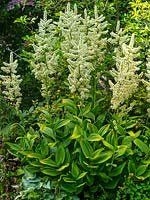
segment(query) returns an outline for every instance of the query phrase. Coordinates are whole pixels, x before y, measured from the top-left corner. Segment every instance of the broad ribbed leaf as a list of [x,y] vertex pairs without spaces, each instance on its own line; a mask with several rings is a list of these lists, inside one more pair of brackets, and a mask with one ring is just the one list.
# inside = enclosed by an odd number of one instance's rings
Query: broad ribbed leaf
[[123,138],[122,145],[126,145],[130,148],[131,148],[133,139],[131,136],[127,136]]
[[56,130],[60,128],[69,124],[70,122],[70,120],[68,119],[64,119],[60,120],[56,125],[55,123],[54,129]]
[[116,156],[119,157],[125,154],[127,149],[128,149],[128,146],[126,145],[122,145],[118,146],[118,149],[116,151]]
[[107,124],[103,126],[99,129],[98,134],[101,134],[99,135],[104,136],[108,131],[110,127],[110,124]]
[[59,146],[56,152],[56,154],[55,157],[56,155],[55,159],[58,166],[62,165],[65,159],[65,150],[63,146],[61,146],[63,145]]
[[105,162],[111,158],[113,154],[113,152],[109,150],[108,150],[101,152],[99,156],[96,161],[93,161],[97,164],[104,163]]
[[79,175],[80,172],[78,167],[74,161],[71,166],[71,172],[72,176],[76,179]]
[[62,171],[68,167],[69,165],[69,163],[65,163],[67,164],[61,166],[61,167],[56,170],[58,171]]
[[75,125],[73,132],[73,133],[70,138],[72,139],[76,139],[80,137],[81,135],[81,131],[82,131],[80,127],[81,126]]
[[65,182],[67,183],[63,183],[60,185],[61,189],[65,191],[70,194],[71,193],[72,193],[76,191],[76,187],[75,186],[72,182],[72,184],[69,182]]
[[143,178],[146,179],[150,177],[150,170],[146,170],[146,172],[141,176],[145,177]]
[[77,179],[78,180],[84,177],[87,173],[88,172],[84,172],[80,174]]
[[114,149],[114,147],[109,143],[105,140],[102,140],[102,141],[104,145],[105,146],[110,149]]
[[101,153],[104,149],[105,148],[100,148],[102,149],[96,149],[98,150],[94,151],[90,158],[90,160],[97,160],[99,157]]
[[126,162],[123,163],[112,170],[109,174],[111,177],[117,176],[121,174],[126,164]]
[[49,165],[49,166],[57,168],[58,166],[56,162],[51,159],[51,157],[48,157],[48,158],[41,160],[40,159],[40,163],[44,164],[45,165]]
[[105,173],[101,172],[100,171],[99,175],[103,180],[105,182],[112,181],[112,178]]
[[129,160],[128,165],[128,172],[131,173],[135,174],[136,168],[135,164],[133,160]]
[[24,155],[29,158],[36,158],[41,159],[42,157],[42,155],[38,153],[26,151],[19,151],[20,154]]
[[134,141],[134,144],[138,147],[139,147],[140,150],[146,154],[150,153],[149,152],[149,147],[142,141],[140,139],[136,138]]
[[71,112],[73,114],[77,115],[77,112],[78,110],[76,106],[72,100],[68,99],[63,99],[62,102],[62,107],[63,105],[66,109],[67,107],[67,110]]
[[148,167],[148,165],[141,165],[137,168],[136,173],[137,174],[135,175],[140,176],[145,173]]
[[41,163],[37,161],[32,161],[34,162],[29,162],[29,164],[35,167],[42,167],[42,164]]
[[56,140],[56,136],[53,131],[54,130],[48,127],[44,127],[46,128],[43,128],[43,130],[41,130],[46,136],[50,137],[54,140]]
[[27,156],[29,158],[36,158],[41,159],[42,155],[38,153],[30,152],[32,153],[28,153]]
[[88,137],[88,141],[100,141],[104,138],[98,134],[94,133],[90,134],[90,136]]
[[8,142],[6,142],[7,146],[8,144],[9,146],[12,150],[18,151],[22,149],[22,147],[20,145]]
[[91,103],[89,103],[86,107],[82,109],[80,114],[83,116],[84,116],[88,113],[90,112],[91,108]]
[[47,175],[52,176],[57,176],[61,173],[55,170],[57,169],[49,168],[44,168],[40,170],[42,171],[41,172]]
[[93,152],[92,146],[91,146],[89,142],[85,140],[81,140],[80,142],[81,148],[83,153],[86,158],[90,158]]
[[75,183],[77,181],[73,179],[68,177],[63,177],[63,180],[68,183]]

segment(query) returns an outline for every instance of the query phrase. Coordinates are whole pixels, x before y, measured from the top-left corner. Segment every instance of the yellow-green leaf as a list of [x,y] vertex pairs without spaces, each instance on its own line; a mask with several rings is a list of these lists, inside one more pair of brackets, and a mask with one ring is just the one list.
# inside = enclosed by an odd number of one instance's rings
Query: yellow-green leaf
[[149,147],[142,141],[140,139],[136,138],[134,141],[134,144],[138,147],[139,147],[140,150],[146,154],[150,153],[149,152]]
[[104,138],[98,134],[94,133],[90,134],[90,136],[88,137],[88,141],[100,141]]
[[61,166],[60,168],[56,169],[56,170],[60,172],[61,171],[62,171],[69,166],[69,163],[65,163],[67,164]]
[[44,168],[40,170],[42,171],[41,172],[47,175],[52,176],[57,176],[61,173],[55,170],[57,169],[49,168]]
[[80,137],[81,135],[81,130],[80,126],[76,125],[75,126],[73,132],[73,133],[70,138],[71,139],[76,139]]
[[141,165],[137,168],[136,173],[137,174],[135,175],[140,176],[146,172],[148,165]]
[[44,164],[45,165],[49,165],[49,166],[57,168],[58,166],[56,162],[51,159],[51,157],[48,157],[48,158],[41,160],[40,159],[40,163]]
[[58,166],[62,165],[65,159],[65,150],[63,146],[61,145],[60,145],[57,150],[56,152],[55,159]]

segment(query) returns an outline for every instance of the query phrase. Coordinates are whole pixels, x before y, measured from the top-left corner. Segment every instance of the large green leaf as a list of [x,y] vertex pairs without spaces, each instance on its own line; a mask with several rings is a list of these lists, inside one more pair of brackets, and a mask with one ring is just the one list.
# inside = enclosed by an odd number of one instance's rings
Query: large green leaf
[[139,176],[140,176],[145,173],[148,167],[148,165],[140,165],[136,170],[136,175]]
[[36,158],[41,159],[42,157],[42,155],[38,153],[27,151],[19,151],[20,154],[24,155],[29,158]]
[[97,133],[98,131],[97,127],[93,124],[90,122],[91,123],[87,123],[87,129],[89,132],[90,133]]
[[27,154],[27,157],[30,158],[36,158],[41,159],[42,157],[42,155],[38,153],[31,152]]
[[146,171],[142,176],[144,179],[150,178],[150,170],[148,168]]
[[36,161],[31,161],[33,162],[29,162],[29,164],[35,167],[42,167],[42,164],[40,162]]
[[104,149],[105,148],[100,148],[102,149],[97,149],[97,150],[93,152],[90,158],[91,162],[93,160],[97,160],[99,157],[101,153]]
[[88,141],[99,141],[103,140],[103,137],[98,134],[94,133],[90,134],[90,136],[88,137]]
[[112,170],[109,174],[111,177],[117,176],[121,174],[126,164],[126,162],[125,162],[121,164]]
[[80,137],[82,133],[82,130],[80,126],[76,124],[74,128],[73,133],[70,138],[71,139],[76,139]]
[[54,129],[56,130],[60,128],[69,124],[70,122],[70,120],[68,119],[63,119],[61,120],[55,124]]
[[84,118],[85,116],[88,120],[89,119],[95,120],[95,115],[91,112],[86,113],[88,114],[84,114]]
[[87,175],[88,172],[84,172],[80,174],[77,178],[77,180],[81,179],[86,175]]
[[104,172],[100,172],[98,175],[102,178],[104,182],[112,181],[113,179],[105,173]]
[[63,177],[63,180],[68,183],[75,183],[77,181],[69,177]]
[[46,165],[57,168],[58,166],[56,162],[51,159],[51,156],[45,159],[41,160],[40,159],[40,163],[44,164],[45,165]]
[[102,142],[104,145],[106,147],[112,150],[115,148],[109,143],[105,140],[102,140]]
[[72,114],[77,115],[77,112],[78,110],[76,106],[72,100],[68,99],[63,99],[61,105],[65,107],[66,109],[72,113]]
[[50,137],[55,141],[56,140],[56,136],[53,131],[53,129],[48,127],[44,127],[41,131],[42,132],[47,136]]
[[142,141],[140,139],[136,138],[134,141],[134,144],[143,152],[148,155],[149,151],[149,147]]
[[60,188],[68,193],[72,193],[76,191],[76,188],[74,184],[72,182],[72,184],[65,182],[66,183],[62,183],[60,186]]
[[67,163],[63,165],[56,170],[58,171],[62,171],[68,167],[69,165],[69,163]]
[[22,147],[20,145],[8,142],[6,142],[7,146],[8,144],[9,146],[12,150],[18,151],[22,150]]
[[106,150],[102,152],[101,152],[99,156],[95,161],[94,159],[94,163],[98,164],[103,163],[110,159],[112,157],[113,153],[114,152],[110,150]]
[[106,113],[103,113],[99,115],[96,120],[95,124],[99,129],[101,127],[106,117]]
[[55,156],[55,159],[58,166],[62,165],[65,159],[65,150],[63,146],[61,144],[57,149]]
[[126,136],[123,138],[122,145],[127,145],[130,149],[132,147],[132,143],[133,139],[131,136]]
[[87,116],[85,115],[88,114],[91,110],[91,103],[90,103],[83,108],[81,110],[79,115],[83,116]]
[[99,135],[104,136],[108,131],[110,127],[110,124],[107,124],[103,126],[99,129],[98,134],[101,134]]
[[131,173],[135,174],[136,170],[136,168],[135,164],[133,160],[129,160],[128,165],[128,172]]
[[55,170],[57,169],[49,168],[42,168],[41,171],[43,173],[50,176],[57,176],[61,173],[58,171]]
[[49,151],[48,140],[45,136],[44,138],[41,138],[40,145],[40,152],[44,158],[48,156],[49,155]]
[[116,156],[117,157],[119,157],[125,154],[128,148],[128,146],[126,145],[119,145],[118,147],[117,145]]
[[93,152],[93,149],[89,142],[87,140],[81,139],[80,141],[80,145],[83,153],[86,158],[90,158]]
[[47,111],[43,110],[42,112],[45,114],[45,118],[48,123],[51,124],[52,122],[52,118],[51,114]]
[[76,179],[79,175],[80,172],[78,167],[76,163],[74,161],[71,166],[71,172],[72,176]]

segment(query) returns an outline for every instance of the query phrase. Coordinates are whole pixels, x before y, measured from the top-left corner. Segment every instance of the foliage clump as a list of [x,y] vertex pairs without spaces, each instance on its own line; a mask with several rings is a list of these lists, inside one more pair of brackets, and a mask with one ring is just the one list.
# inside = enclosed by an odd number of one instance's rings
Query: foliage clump
[[[65,12],[61,12],[58,20],[54,21],[47,18],[47,11],[44,12],[43,19],[40,20],[38,30],[33,38],[33,52],[28,54],[30,63],[31,70],[35,77],[41,84],[41,93],[45,100],[34,109],[33,106],[27,113],[20,110],[16,114],[16,118],[21,121],[15,124],[11,124],[11,132],[15,127],[16,133],[15,143],[7,140],[6,144],[9,149],[9,153],[20,159],[23,166],[18,170],[18,174],[23,175],[22,182],[24,189],[17,198],[39,198],[42,194],[37,192],[38,189],[46,192],[44,198],[62,198],[78,199],[77,195],[82,199],[101,196],[101,199],[112,199],[113,195],[103,195],[105,191],[116,190],[122,185],[126,177],[132,175],[135,180],[145,180],[150,178],[149,145],[150,137],[148,112],[144,116],[139,112],[139,108],[141,99],[134,94],[143,91],[144,95],[148,97],[149,62],[147,66],[146,78],[141,79],[139,55],[140,48],[135,46],[134,35],[133,33],[130,38],[117,23],[116,33],[112,32],[109,36],[108,25],[103,15],[99,15],[97,7],[94,8],[94,15],[92,18],[85,9],[83,15],[78,13],[76,4],[72,10],[69,3]],[[18,88],[21,81],[19,76],[16,75],[17,61],[13,61],[12,52],[10,58],[10,64],[4,63],[5,66],[14,65],[14,73],[17,80]],[[145,112],[149,107],[149,103],[144,99]],[[142,90],[143,84],[147,84],[145,92]],[[4,87],[5,80],[3,75],[1,75]],[[2,67],[2,71],[7,72],[7,68]],[[15,93],[17,99],[22,95],[19,95]],[[46,193],[49,188],[50,193]],[[7,93],[3,92],[4,97]],[[28,115],[28,121],[25,119]],[[16,88],[16,85],[11,86]],[[63,91],[57,88],[60,87]]]

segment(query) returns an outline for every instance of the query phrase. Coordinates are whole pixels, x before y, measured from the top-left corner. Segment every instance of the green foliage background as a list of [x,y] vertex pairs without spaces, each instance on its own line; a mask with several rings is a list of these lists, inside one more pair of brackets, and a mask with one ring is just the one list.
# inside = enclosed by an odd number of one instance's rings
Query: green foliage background
[[[109,104],[109,99],[99,100],[94,107],[90,103],[84,108],[82,108],[71,100],[65,99],[62,103],[58,97],[67,98],[66,91],[62,94],[60,83],[58,80],[56,87],[60,88],[54,95],[53,100],[59,100],[54,102],[51,113],[47,112],[40,93],[40,83],[36,80],[31,72],[30,63],[31,57],[29,52],[33,51],[31,47],[34,41],[34,36],[38,28],[37,24],[43,15],[43,11],[47,9],[49,18],[57,21],[60,15],[59,10],[64,11],[68,0],[49,1],[43,0],[35,2],[34,8],[27,5],[23,6],[17,6],[12,10],[7,9],[8,0],[1,0],[0,9],[0,24],[1,28],[0,37],[0,67],[4,61],[8,60],[9,52],[13,50],[15,58],[19,60],[19,67],[18,72],[23,79],[21,87],[22,88],[23,100],[21,110],[17,113],[15,109],[4,100],[0,92],[0,136],[2,136],[0,142],[2,163],[0,168],[1,180],[0,188],[1,194],[0,198],[4,199],[8,197],[14,200],[13,191],[9,183],[13,185],[17,185],[18,194],[18,198],[25,199],[64,199],[68,200],[89,199],[98,199],[102,200],[111,199],[136,199],[140,189],[140,198],[149,198],[149,178],[150,174],[149,159],[149,144],[150,138],[149,115],[145,114],[146,110],[145,100],[145,88],[142,88],[140,92],[134,96],[137,103],[133,111],[123,119],[118,114],[112,114],[108,108]],[[146,26],[150,20],[145,7],[147,2],[126,0],[122,1],[118,0],[100,0],[86,1],[70,0],[72,8],[75,2],[78,6],[79,13],[83,14],[84,8],[88,9],[90,15],[92,15],[94,5],[97,5],[99,13],[104,15],[109,23],[108,32],[114,31],[118,20],[120,20],[122,26],[128,34],[134,33],[136,36],[136,45],[140,44],[142,48],[140,55],[142,61],[141,70],[145,72],[146,55],[149,47],[149,30]],[[104,65],[111,66],[112,65],[111,55],[107,55]],[[139,8],[139,3],[142,8],[140,12],[136,12]],[[23,189],[19,183],[25,184]],[[147,191],[147,196],[143,196],[145,191]],[[11,165],[14,170],[12,173],[10,167]],[[113,48],[110,46],[110,53]],[[18,166],[14,165],[17,161]],[[99,152],[103,153],[99,156]]]

